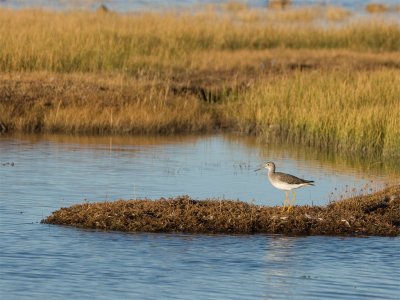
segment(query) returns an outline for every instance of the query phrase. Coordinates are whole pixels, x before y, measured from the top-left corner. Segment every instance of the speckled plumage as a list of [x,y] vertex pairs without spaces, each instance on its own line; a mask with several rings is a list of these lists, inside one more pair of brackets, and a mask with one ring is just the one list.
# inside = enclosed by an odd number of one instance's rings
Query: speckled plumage
[[286,204],[289,201],[288,196],[288,191],[291,191],[293,195],[293,198],[288,207],[288,211],[290,210],[296,198],[296,193],[292,190],[305,186],[313,186],[314,181],[302,179],[292,175],[284,173],[279,172],[275,172],[275,165],[272,161],[265,164],[264,168],[268,169],[268,177],[272,185],[276,188],[285,191],[286,195],[283,207],[283,210],[285,210]]
[[270,181],[272,185],[279,189],[284,190],[290,190],[304,186],[309,185],[313,185],[314,181],[306,180],[297,177],[289,174],[279,172],[275,172],[275,164],[271,162],[268,162],[265,167],[269,170],[268,175]]
[[294,185],[303,184],[312,184],[314,181],[305,180],[289,174],[278,172],[276,172],[270,175],[271,180],[276,180],[284,182],[290,184],[296,184]]

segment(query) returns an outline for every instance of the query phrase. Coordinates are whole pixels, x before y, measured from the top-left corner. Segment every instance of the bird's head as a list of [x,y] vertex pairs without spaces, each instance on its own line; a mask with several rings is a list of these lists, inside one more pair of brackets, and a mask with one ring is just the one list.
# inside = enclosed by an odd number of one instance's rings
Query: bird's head
[[270,171],[270,170],[274,171],[275,169],[275,164],[272,162],[267,162],[264,167],[266,169]]
[[272,162],[267,162],[264,166],[254,171],[258,171],[264,168],[270,171],[270,170],[274,171],[275,169],[275,164]]

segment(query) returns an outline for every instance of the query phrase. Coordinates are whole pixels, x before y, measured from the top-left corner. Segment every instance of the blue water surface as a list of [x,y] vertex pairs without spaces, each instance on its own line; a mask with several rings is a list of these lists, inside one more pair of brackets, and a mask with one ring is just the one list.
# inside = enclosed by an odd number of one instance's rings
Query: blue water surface
[[253,138],[233,136],[166,137],[123,137],[9,136],[0,139],[0,299],[330,299],[398,299],[400,271],[400,238],[370,237],[366,238],[310,237],[292,237],[264,235],[203,235],[103,232],[40,224],[40,220],[59,208],[87,201],[112,201],[119,198],[155,198],[186,193],[195,198],[218,197],[237,198],[262,205],[281,205],[283,198],[282,192],[274,190],[267,181],[265,174],[252,171],[266,160],[273,160],[284,170],[316,180],[317,186],[298,191],[298,204],[325,204],[329,201],[330,189],[361,185],[373,178],[377,182],[386,180],[385,174],[375,168],[366,172],[339,159],[330,160],[318,153],[293,145],[270,145],[256,142]]

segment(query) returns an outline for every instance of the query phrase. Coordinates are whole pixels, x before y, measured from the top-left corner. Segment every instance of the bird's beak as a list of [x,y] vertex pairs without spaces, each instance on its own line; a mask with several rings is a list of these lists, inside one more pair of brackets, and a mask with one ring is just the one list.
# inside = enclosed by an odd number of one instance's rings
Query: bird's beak
[[261,168],[259,168],[255,170],[253,171],[255,172],[263,169]]

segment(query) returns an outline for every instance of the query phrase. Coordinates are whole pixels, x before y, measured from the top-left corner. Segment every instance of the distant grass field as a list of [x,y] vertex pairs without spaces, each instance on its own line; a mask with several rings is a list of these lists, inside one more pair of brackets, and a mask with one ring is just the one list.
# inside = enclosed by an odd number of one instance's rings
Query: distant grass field
[[398,128],[400,113],[400,24],[376,19],[370,22],[351,19],[351,12],[338,8],[306,8],[272,12],[251,10],[243,6],[227,6],[220,10],[213,9],[191,13],[152,13],[130,14],[79,12],[53,12],[37,10],[0,10],[0,131],[49,132],[104,134],[163,134],[205,132],[220,130],[246,132],[267,139],[276,139],[361,155],[398,156],[400,152],[400,132]]
[[[0,72],[21,71],[90,72],[115,70],[119,72],[134,73],[148,66],[165,67],[184,67],[195,51],[234,51],[243,49],[256,50],[279,48],[302,49],[348,49],[360,51],[400,51],[400,25],[382,21],[368,22],[346,22],[342,24],[335,22],[327,22],[325,26],[315,21],[320,14],[318,9],[301,9],[269,14],[252,11],[219,14],[213,10],[199,13],[132,14],[124,15],[109,13],[73,12],[49,12],[37,10],[21,10],[15,11],[0,9],[0,59]],[[254,17],[245,19],[243,14]]]

